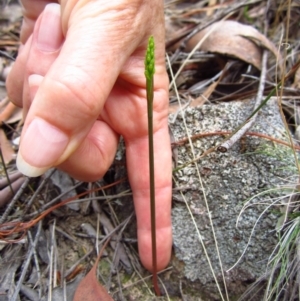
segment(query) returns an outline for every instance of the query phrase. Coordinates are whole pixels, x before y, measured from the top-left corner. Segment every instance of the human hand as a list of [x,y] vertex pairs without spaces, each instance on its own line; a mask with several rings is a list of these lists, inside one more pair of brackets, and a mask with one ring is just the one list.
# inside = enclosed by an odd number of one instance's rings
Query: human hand
[[153,114],[154,126],[157,244],[158,270],[162,269],[169,263],[172,241],[171,232],[171,150],[167,123],[168,111],[168,80],[165,68],[163,1],[122,0],[100,1],[76,0],[61,0],[59,5],[46,0],[22,0],[24,8],[24,19],[21,34],[22,48],[7,81],[7,88],[10,99],[16,104],[23,107],[26,118],[23,129],[17,161],[18,168],[27,176],[38,176],[54,165],[80,180],[93,181],[102,177],[113,161],[120,134],[125,138],[128,175],[132,190],[137,218],[139,250],[141,261],[148,270],[152,269],[150,211],[148,155],[146,83],[144,75],[144,57],[149,36],[153,34],[156,44],[156,72],[154,78],[154,95]]

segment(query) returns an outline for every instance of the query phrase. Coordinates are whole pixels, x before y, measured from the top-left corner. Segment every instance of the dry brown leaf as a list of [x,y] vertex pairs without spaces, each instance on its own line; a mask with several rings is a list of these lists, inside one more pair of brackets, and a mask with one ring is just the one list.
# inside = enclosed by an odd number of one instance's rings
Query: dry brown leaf
[[15,152],[10,143],[7,139],[5,132],[4,133],[3,129],[0,129],[0,147],[2,152],[3,160],[4,158],[4,163],[7,164],[11,162],[16,156]]
[[248,63],[260,70],[261,66],[262,47],[266,48],[274,54],[278,62],[282,62],[281,57],[275,46],[271,41],[252,26],[242,24],[238,22],[229,20],[217,22],[196,34],[188,41],[186,50],[192,51],[200,41],[204,39],[199,48],[200,50],[225,55],[239,59]]
[[209,0],[208,5],[208,7],[211,9],[207,10],[206,14],[207,16],[211,16],[214,12],[215,10],[214,6],[217,4],[217,0]]
[[205,91],[198,97],[194,99],[193,100],[190,105],[192,107],[198,107],[203,105],[209,98],[214,91],[217,86],[219,82],[217,81],[209,85]]
[[19,107],[15,107],[15,108],[12,114],[8,119],[4,121],[6,124],[10,124],[22,121],[23,124],[22,117],[23,119],[23,109]]
[[19,171],[15,171],[15,172],[8,174],[9,179],[8,179],[5,177],[1,179],[0,180],[0,189],[1,189],[9,185],[9,183],[11,183],[15,181],[19,178],[23,176],[24,175],[20,172]]
[[22,118],[22,109],[14,105],[13,103],[9,102],[8,102],[3,109],[0,114],[0,124],[3,122],[9,123],[13,123],[21,120]]
[[102,255],[103,251],[106,246],[108,241],[107,241],[101,250],[97,259],[92,269],[91,270],[84,278],[80,283],[77,288],[74,296],[73,301],[93,301],[97,300],[102,301],[113,301],[112,297],[110,296],[106,290],[98,281],[97,276],[96,278],[96,273],[99,261]]
[[8,186],[1,190],[0,191],[0,208],[7,204],[12,198],[13,196],[13,192],[11,191],[13,190],[16,193],[20,188],[24,182],[25,181],[25,177],[20,177],[13,181],[12,180],[11,186]]
[[[117,257],[116,255],[113,263],[117,268],[119,261],[120,259],[126,268],[130,270],[132,269],[131,264],[124,247],[122,243],[117,243],[116,241],[112,240],[110,242],[110,246],[111,246],[113,250],[117,250]],[[104,212],[100,212],[100,219],[101,223],[104,228],[104,233],[108,234],[113,231],[114,231],[115,227],[112,224],[110,220]],[[116,235],[112,236],[112,237],[116,239],[117,237]]]

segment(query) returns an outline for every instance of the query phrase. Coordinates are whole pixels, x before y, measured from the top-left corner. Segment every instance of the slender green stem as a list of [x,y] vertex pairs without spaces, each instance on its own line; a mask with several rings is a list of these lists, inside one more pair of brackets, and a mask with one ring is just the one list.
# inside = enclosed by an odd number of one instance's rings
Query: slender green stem
[[148,126],[148,133],[149,155],[149,166],[150,188],[150,201],[151,223],[151,229],[152,251],[152,262],[153,284],[156,295],[160,296],[160,291],[158,286],[157,269],[157,261],[156,238],[156,221],[155,198],[155,189],[154,158],[154,153],[153,130],[153,90],[154,80],[153,78],[155,70],[154,45],[154,40],[152,36],[149,39],[148,46],[145,59],[145,69],[147,100]]

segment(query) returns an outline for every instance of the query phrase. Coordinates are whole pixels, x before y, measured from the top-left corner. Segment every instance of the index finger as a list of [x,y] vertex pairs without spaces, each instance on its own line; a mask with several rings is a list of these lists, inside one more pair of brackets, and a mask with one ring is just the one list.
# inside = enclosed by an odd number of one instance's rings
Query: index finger
[[33,30],[35,23],[39,16],[42,12],[47,4],[52,3],[57,3],[57,1],[53,0],[21,0],[21,2],[23,10],[23,19],[21,31],[20,36],[20,40],[22,44],[26,44],[25,43],[33,31]]
[[[157,263],[157,269],[161,270],[166,267],[170,260],[172,243],[171,210],[172,167],[171,151],[171,147],[168,128],[166,119],[163,127],[154,133],[154,137],[155,183],[156,217],[156,229]],[[138,139],[126,141],[126,153],[128,172],[131,187],[132,187],[135,209],[137,218],[138,238],[138,243],[140,258],[143,264],[148,270],[152,271],[152,249],[151,232],[150,203],[149,170],[148,137],[143,137]]]

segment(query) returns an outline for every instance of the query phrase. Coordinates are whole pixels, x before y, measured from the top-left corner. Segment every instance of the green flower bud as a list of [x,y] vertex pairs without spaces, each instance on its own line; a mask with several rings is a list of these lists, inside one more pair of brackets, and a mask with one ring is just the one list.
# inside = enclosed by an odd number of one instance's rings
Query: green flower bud
[[148,80],[150,80],[153,76],[155,72],[155,59],[154,55],[155,49],[155,45],[153,36],[150,36],[149,40],[148,41],[148,45],[145,58],[145,75]]

